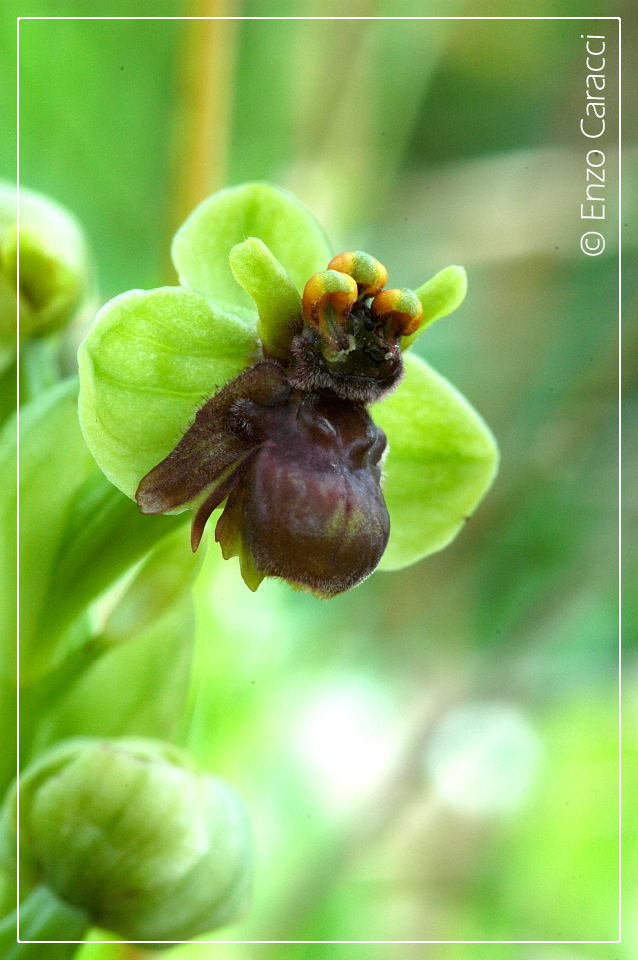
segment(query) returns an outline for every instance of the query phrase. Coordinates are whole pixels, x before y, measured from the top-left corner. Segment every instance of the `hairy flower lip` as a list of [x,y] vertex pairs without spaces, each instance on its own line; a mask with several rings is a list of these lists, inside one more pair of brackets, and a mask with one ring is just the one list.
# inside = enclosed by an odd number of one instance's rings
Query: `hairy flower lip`
[[299,389],[308,391],[321,390],[333,393],[344,400],[350,400],[366,404],[378,399],[392,390],[400,383],[403,375],[403,366],[400,355],[395,367],[382,378],[374,378],[364,374],[344,373],[330,369],[314,349],[307,349],[302,336],[294,338],[291,348],[293,359],[288,371],[290,382]]
[[139,482],[136,497],[140,509],[151,514],[190,503],[196,504],[191,529],[191,548],[196,551],[212,511],[227,501],[215,532],[225,557],[239,555],[246,582],[257,585],[264,576],[282,577],[324,596],[332,596],[362,580],[377,567],[389,537],[389,518],[382,493],[379,463],[386,445],[385,434],[373,423],[362,402],[339,396],[337,390],[296,389],[293,378],[277,360],[258,361],[215,394],[198,412],[193,423],[174,450]]

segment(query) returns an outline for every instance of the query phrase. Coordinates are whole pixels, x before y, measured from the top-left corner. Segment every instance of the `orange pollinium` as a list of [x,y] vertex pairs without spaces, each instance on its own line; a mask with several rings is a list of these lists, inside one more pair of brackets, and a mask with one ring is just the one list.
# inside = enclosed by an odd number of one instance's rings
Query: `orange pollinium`
[[375,258],[362,251],[349,251],[334,256],[326,269],[312,276],[306,284],[302,300],[304,327],[293,339],[291,347],[293,362],[289,372],[290,381],[295,387],[306,390],[328,390],[345,399],[368,403],[378,398],[397,384],[403,373],[401,354],[402,338],[413,334],[422,322],[423,310],[416,293],[408,289],[383,290],[388,278],[387,269]]
[[350,344],[346,331],[347,323],[352,308],[357,301],[358,289],[356,281],[349,275],[329,269],[316,274],[306,283],[302,300],[302,304],[305,323],[317,331],[328,348],[335,353],[348,349]]
[[378,294],[372,302],[371,309],[373,318],[387,324],[389,332],[395,335],[408,336],[416,332],[422,322],[423,314],[423,309],[420,301],[414,292],[408,289],[388,289]]
[[388,280],[387,268],[376,259],[363,251],[344,252],[336,256],[328,263],[328,268],[351,276],[356,281],[358,288],[358,299],[372,297],[382,290]]

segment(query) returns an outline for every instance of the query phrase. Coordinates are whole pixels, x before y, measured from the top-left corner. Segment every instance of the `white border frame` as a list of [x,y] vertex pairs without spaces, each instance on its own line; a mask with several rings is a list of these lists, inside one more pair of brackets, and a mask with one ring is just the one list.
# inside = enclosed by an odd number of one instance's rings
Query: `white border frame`
[[[451,20],[544,21],[562,20],[573,21],[618,21],[618,313],[618,381],[619,501],[618,534],[619,543],[618,608],[619,629],[618,638],[618,925],[618,938],[611,940],[360,940],[135,940],[128,941],[98,940],[22,940],[17,936],[16,943],[83,944],[89,943],[104,944],[116,943],[151,944],[353,944],[622,944],[622,629],[621,625],[622,571],[621,551],[622,541],[621,483],[622,479],[622,352],[622,149],[622,17],[604,16],[580,17],[523,16],[499,17],[462,16],[354,17],[264,17],[94,16],[19,16],[16,20],[16,162],[18,249],[17,266],[17,284],[19,288],[19,224],[20,168],[19,148],[20,130],[20,22],[25,21],[85,20],[89,21],[122,20],[151,21],[159,20],[178,21],[209,20],[260,21],[299,20],[303,21],[346,20],[380,21],[393,20],[447,21]],[[19,608],[18,604],[17,625],[18,633],[17,656],[17,703],[16,780],[18,795],[20,778],[19,761],[19,696],[20,674],[19,639]],[[16,932],[18,935],[20,920],[20,901],[18,892],[16,907]],[[17,461],[17,507],[19,515],[19,455]],[[19,378],[16,379],[17,407],[19,412]],[[19,571],[19,536],[18,535],[16,563]],[[19,802],[17,808],[17,836],[19,839]],[[17,874],[19,891],[19,856],[17,855]],[[16,308],[19,325],[19,303]],[[19,415],[17,433],[19,447]],[[16,345],[19,357],[19,338]],[[19,600],[19,576],[17,587]]]

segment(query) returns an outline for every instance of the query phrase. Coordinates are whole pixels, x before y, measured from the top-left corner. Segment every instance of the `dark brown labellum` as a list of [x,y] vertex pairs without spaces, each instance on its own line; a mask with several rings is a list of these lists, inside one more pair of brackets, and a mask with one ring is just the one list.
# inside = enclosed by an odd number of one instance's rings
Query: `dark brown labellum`
[[211,512],[226,499],[226,505],[215,532],[225,557],[239,555],[244,579],[254,590],[265,576],[281,577],[323,596],[333,596],[355,585],[376,569],[389,537],[389,518],[381,490],[381,460],[387,441],[362,404],[325,393],[301,391],[291,387],[283,367],[274,361],[263,361],[238,376],[198,411],[194,422],[173,451],[140,482],[136,497],[142,511],[155,514],[199,501],[192,528],[192,546],[196,550]]
[[376,568],[386,547],[389,533],[389,518],[380,486],[380,461],[387,442],[382,431],[374,425],[364,407],[329,397],[319,399],[294,391],[288,403],[268,412],[268,437],[242,473],[242,477],[232,491],[215,533],[226,557],[237,553],[246,565],[260,576],[277,576],[306,587],[321,595],[330,596],[353,587]]

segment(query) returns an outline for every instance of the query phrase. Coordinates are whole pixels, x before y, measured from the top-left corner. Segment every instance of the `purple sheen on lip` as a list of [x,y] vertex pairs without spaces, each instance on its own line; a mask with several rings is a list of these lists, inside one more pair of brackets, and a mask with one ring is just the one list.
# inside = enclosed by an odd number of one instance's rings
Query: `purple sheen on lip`
[[254,590],[263,576],[280,577],[322,596],[333,596],[359,583],[377,567],[389,537],[389,518],[380,486],[380,461],[387,442],[362,406],[327,397],[312,401],[306,396],[292,394],[291,403],[270,412],[279,421],[271,426],[269,437],[254,456],[231,493],[215,532],[225,557],[239,555],[245,581]]

